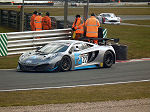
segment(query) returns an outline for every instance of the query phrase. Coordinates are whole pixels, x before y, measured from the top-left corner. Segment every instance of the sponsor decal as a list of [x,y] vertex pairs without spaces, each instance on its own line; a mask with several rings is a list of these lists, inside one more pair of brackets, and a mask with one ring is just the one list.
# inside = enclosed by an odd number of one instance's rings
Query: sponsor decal
[[35,59],[37,58],[37,56],[33,56],[30,58]]
[[77,65],[86,64],[88,61],[88,54],[84,54],[76,53],[74,54],[75,58],[75,65]]

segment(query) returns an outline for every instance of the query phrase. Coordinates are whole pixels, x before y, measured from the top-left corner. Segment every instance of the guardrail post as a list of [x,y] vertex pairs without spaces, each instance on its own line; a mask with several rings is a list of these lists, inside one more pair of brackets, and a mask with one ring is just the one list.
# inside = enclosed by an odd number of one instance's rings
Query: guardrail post
[[7,39],[7,35],[5,34],[0,34],[0,56],[7,56],[8,52],[7,47],[8,40]]

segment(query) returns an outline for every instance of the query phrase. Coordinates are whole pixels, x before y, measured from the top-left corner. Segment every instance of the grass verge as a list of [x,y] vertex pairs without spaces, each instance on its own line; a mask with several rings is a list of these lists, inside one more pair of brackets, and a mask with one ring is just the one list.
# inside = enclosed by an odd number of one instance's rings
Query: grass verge
[[0,92],[0,105],[1,107],[8,106],[22,106],[33,105],[52,104],[59,104],[68,103],[87,102],[94,102],[105,101],[116,100],[116,101],[120,100],[133,99],[150,98],[150,82],[139,82],[137,83],[120,84],[114,85],[95,86],[89,87],[82,87],[70,88],[56,89],[38,90],[26,91],[6,92]]
[[143,21],[139,20],[125,20],[122,22],[127,23],[140,25],[150,25],[150,20],[141,20]]
[[0,33],[5,33],[12,32],[16,32],[18,30],[14,30],[13,28],[10,28],[6,26],[0,26]]
[[[96,8],[92,7],[90,8],[89,9],[89,13],[90,15],[93,11],[96,14],[105,13],[103,12],[115,13],[117,15],[150,15],[150,8],[126,8],[128,7],[122,8],[118,8],[120,7],[114,8]],[[39,7],[39,8],[34,7],[32,8],[25,8],[25,12],[28,13],[33,13],[34,10],[38,10],[36,11],[41,12],[45,15],[46,12],[50,12],[51,16],[63,16],[64,14],[64,10],[63,6],[62,8],[45,8],[45,7],[43,8]],[[84,8],[83,7],[73,8],[69,7],[71,8],[68,8],[68,15],[72,15],[76,16],[74,15],[79,14],[83,16],[84,10]],[[0,9],[7,10],[11,10],[20,11],[20,9],[16,8],[0,8]]]
[[[119,38],[120,40],[120,44],[123,44],[128,46],[128,59],[132,59],[145,58],[149,58],[150,56],[150,44],[149,46],[150,41],[149,37],[150,33],[150,28],[148,27],[136,26],[132,26],[116,25],[101,25],[106,28],[107,28],[108,32],[108,37],[115,38]],[[147,21],[141,21],[143,20],[137,22],[141,22],[141,24],[146,24]],[[136,22],[138,21],[133,21]],[[131,22],[133,22],[132,20]]]
[[14,55],[12,56],[0,57],[0,69],[9,69],[16,68],[18,63],[18,60],[20,55]]

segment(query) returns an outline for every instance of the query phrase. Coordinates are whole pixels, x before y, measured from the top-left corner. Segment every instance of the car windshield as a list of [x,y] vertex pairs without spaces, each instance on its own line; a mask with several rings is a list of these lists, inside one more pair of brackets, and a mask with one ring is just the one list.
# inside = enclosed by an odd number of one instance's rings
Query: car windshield
[[52,43],[54,44],[49,44],[41,48],[41,49],[38,51],[46,54],[53,53],[64,52],[68,49],[69,45],[62,44],[58,43]]
[[103,14],[103,17],[110,17],[110,15],[108,14]]
[[103,14],[103,17],[115,17],[115,15],[113,14]]

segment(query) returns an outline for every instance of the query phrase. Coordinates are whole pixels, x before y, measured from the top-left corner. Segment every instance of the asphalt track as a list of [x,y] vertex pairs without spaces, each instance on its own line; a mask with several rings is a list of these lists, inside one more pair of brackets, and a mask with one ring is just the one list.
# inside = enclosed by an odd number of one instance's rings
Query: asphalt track
[[15,69],[9,70],[0,70],[0,91],[18,89],[36,88],[53,87],[71,86],[80,85],[100,84],[107,83],[124,82],[133,81],[146,80],[150,80],[150,61],[140,61],[136,62],[118,63],[117,63],[110,68],[91,69],[83,70],[71,71],[67,72],[49,73],[45,73],[25,72],[16,72],[16,70]]

